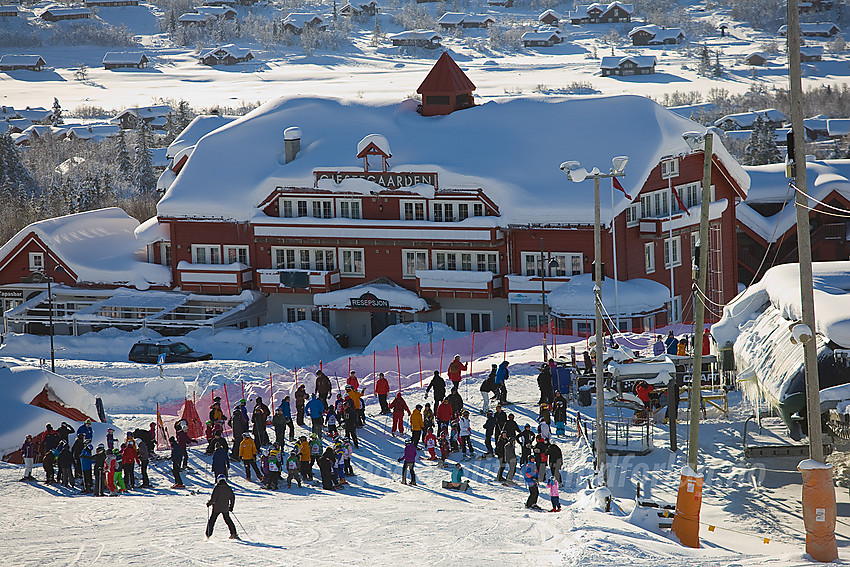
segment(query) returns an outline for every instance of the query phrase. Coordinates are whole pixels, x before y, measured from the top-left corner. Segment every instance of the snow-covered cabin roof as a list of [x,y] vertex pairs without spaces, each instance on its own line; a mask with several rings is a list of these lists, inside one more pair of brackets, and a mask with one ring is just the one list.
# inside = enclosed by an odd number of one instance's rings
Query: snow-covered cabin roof
[[800,51],[801,55],[808,56],[822,56],[824,52],[824,47],[820,45],[809,45],[807,46],[801,46]]
[[532,31],[524,33],[521,37],[521,41],[552,41],[556,42],[560,41],[560,34],[555,31]]
[[543,21],[547,16],[551,16],[559,20],[563,19],[563,16],[554,10],[552,9],[547,9],[539,15],[538,20]]
[[16,65],[27,66],[46,65],[45,60],[40,55],[24,54],[5,54],[0,57],[0,65]]
[[680,35],[684,38],[684,34],[681,28],[665,28],[654,24],[650,24],[633,28],[628,34],[628,38],[639,32],[645,32],[653,36],[653,39],[657,41],[663,41],[666,39],[678,39]]
[[102,62],[104,64],[127,64],[138,65],[148,61],[147,55],[143,52],[126,52],[107,52],[104,56]]
[[234,8],[227,6],[200,6],[195,8],[195,11],[201,14],[217,17],[225,17],[229,14],[236,16],[237,12]]
[[[554,316],[565,318],[595,318],[594,283],[592,274],[587,273],[575,276],[549,293],[547,299]],[[617,289],[619,316],[628,316],[651,313],[665,309],[665,303],[670,300],[670,289],[660,283],[648,279],[637,278],[618,282]],[[613,279],[607,277],[602,283],[602,295],[607,309],[613,318],[617,316],[614,298],[615,288]]]
[[827,119],[827,130],[829,136],[847,136],[850,132],[850,118],[843,118],[839,119]]
[[651,67],[655,65],[657,61],[655,56],[651,55],[630,55],[628,56],[606,56],[602,58],[600,67],[603,69],[614,69],[618,68],[627,61],[634,63],[638,67]]
[[194,146],[205,135],[215,130],[232,122],[236,117],[216,115],[201,115],[194,118],[168,147],[167,154],[168,158],[173,158],[182,150],[190,146]]
[[66,136],[73,139],[99,141],[108,138],[116,137],[120,135],[121,129],[119,125],[115,124],[90,124],[90,125],[70,127],[66,131]]
[[17,16],[19,12],[18,6],[12,5],[4,5],[0,7],[0,14],[7,16]]
[[55,16],[87,15],[92,16],[92,11],[85,7],[69,7],[58,5],[51,5],[46,7],[42,14],[50,12],[49,13]]
[[315,13],[299,13],[291,13],[281,22],[284,24],[292,24],[295,28],[300,29],[307,25],[314,25],[322,23],[322,18]]
[[752,126],[758,116],[762,116],[765,120],[776,123],[781,123],[785,121],[786,117],[783,113],[776,109],[767,109],[742,113],[730,114],[722,117],[715,121],[714,125],[719,127],[728,121],[734,123],[740,128],[748,128]]
[[33,122],[42,122],[54,114],[52,110],[40,107],[27,107],[23,109],[17,109],[17,113],[20,118],[30,120]]
[[[613,156],[628,155],[631,159],[621,184],[634,197],[663,156],[690,153],[682,133],[706,128],[680,117],[647,98],[633,95],[537,99],[522,98],[488,103],[435,119],[418,115],[415,100],[392,104],[366,104],[319,98],[284,98],[272,101],[199,140],[191,157],[157,206],[159,215],[167,217],[218,218],[248,221],[256,217],[268,219],[257,207],[279,186],[312,187],[315,167],[362,167],[354,152],[355,144],[367,134],[380,133],[393,145],[393,171],[438,171],[442,188],[481,188],[502,210],[501,223],[589,223],[593,221],[592,180],[576,184],[568,181],[558,166],[567,159],[578,160],[588,167],[609,168]],[[301,150],[293,161],[282,166],[283,131],[292,125],[302,128]],[[744,192],[750,187],[747,175],[721,144],[716,144],[715,155]],[[614,209],[620,213],[630,202],[618,191]],[[603,202],[603,218],[610,218],[610,206]],[[459,146],[470,150],[458,153]]]
[[416,30],[409,30],[390,35],[387,37],[391,40],[396,39],[420,39],[433,41],[442,39],[442,36],[438,32],[431,30],[424,30],[418,29]]
[[[840,33],[840,29],[835,23],[813,23],[801,22],[800,27],[801,35],[824,34]],[[787,34],[787,25],[783,25],[778,30],[778,34],[783,36]]]
[[463,23],[468,24],[476,24],[495,23],[496,19],[491,15],[473,14],[466,14],[463,20]]
[[139,244],[143,245],[147,245],[159,242],[170,242],[170,234],[168,227],[159,222],[157,217],[152,217],[137,226],[134,230],[135,237]]
[[213,16],[209,16],[211,15],[192,12],[182,14],[178,17],[178,21],[182,23],[196,23],[205,22]]
[[112,120],[119,120],[127,115],[131,115],[146,120],[151,120],[158,117],[165,117],[171,114],[173,111],[169,105],[153,105],[152,106],[127,108],[118,113]]
[[233,44],[228,44],[226,45],[209,48],[201,52],[198,58],[203,59],[210,56],[214,56],[218,58],[224,57],[228,55],[238,59],[243,58],[251,54],[251,50],[248,48],[240,47]]
[[459,25],[463,22],[465,15],[464,13],[456,12],[445,12],[439,19],[437,23],[447,25]]
[[603,14],[609,11],[615,7],[619,7],[624,11],[630,14],[634,13],[634,4],[626,4],[616,1],[609,4],[598,3],[594,3],[586,5],[577,5],[575,10],[569,13],[570,18],[583,18],[588,17],[588,12],[595,9],[600,10]]
[[35,222],[22,229],[0,248],[0,261],[5,261],[15,248],[34,233],[50,250],[76,277],[77,283],[132,285],[140,289],[146,289],[152,285],[170,285],[171,273],[169,267],[147,263],[144,248],[135,238],[134,232],[139,222],[120,209],[114,207],[83,212]]

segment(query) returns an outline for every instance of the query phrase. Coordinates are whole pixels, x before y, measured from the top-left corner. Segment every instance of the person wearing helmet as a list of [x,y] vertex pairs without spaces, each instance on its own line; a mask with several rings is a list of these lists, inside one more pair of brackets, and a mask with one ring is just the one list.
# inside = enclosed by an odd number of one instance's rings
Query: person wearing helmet
[[460,439],[460,445],[464,459],[466,456],[466,450],[469,449],[470,457],[474,457],[474,450],[471,443],[471,426],[468,411],[464,410],[458,420]]
[[87,418],[83,424],[77,429],[76,434],[83,434],[84,439],[89,443],[93,440],[93,431],[91,423],[91,419]]
[[387,398],[390,390],[388,382],[383,372],[381,372],[375,385],[374,390],[378,398],[381,409],[380,415],[387,415],[391,413],[388,407]]
[[226,478],[228,474],[230,463],[228,456],[228,448],[226,444],[217,444],[212,455],[211,470],[214,477],[224,476]]
[[93,480],[94,496],[104,496],[104,490],[106,454],[103,444],[99,444],[96,450],[93,460],[93,469],[94,473]]
[[417,455],[417,448],[409,438],[406,443],[403,456],[398,459],[398,462],[403,462],[402,477],[402,484],[407,484],[407,473],[409,470],[410,478],[410,486],[416,486],[416,478],[414,468]]
[[184,450],[173,435],[169,439],[171,450],[172,471],[174,478],[174,483],[171,488],[185,488],[180,474],[182,460],[185,453],[185,448]]
[[309,395],[306,391],[305,384],[300,384],[297,389],[294,396],[296,405],[296,423],[301,426],[306,425],[304,420],[306,403],[309,398]]
[[509,438],[517,438],[520,432],[519,427],[514,418],[514,414],[509,413],[502,429],[502,430],[506,432]]
[[499,391],[499,403],[504,406],[507,402],[507,396],[506,381],[509,376],[508,366],[509,364],[507,360],[505,360],[501,363],[500,363],[495,376],[495,383]]
[[[140,488],[147,488],[151,487],[147,471],[151,455],[151,451],[148,444],[142,441],[138,445],[138,457],[140,466],[141,482]],[[225,452],[227,447],[225,442]]]
[[495,377],[497,370],[497,364],[492,364],[491,373],[483,380],[479,389],[482,397],[482,415],[487,415],[489,409],[490,395],[495,389]]
[[395,436],[396,429],[401,436],[404,432],[403,418],[406,411],[408,415],[411,413],[406,403],[402,397],[400,390],[393,401],[388,406],[392,411],[392,435]]
[[245,399],[240,399],[235,408],[229,422],[233,433],[233,446],[231,452],[231,460],[236,461],[240,461],[239,452],[239,447],[243,438],[243,434],[248,431],[248,417]]
[[112,451],[115,447],[114,446],[114,430],[111,428],[107,428],[106,440],[107,442],[107,447],[106,447],[108,451]]
[[287,482],[287,488],[291,488],[293,479],[297,482],[298,487],[301,488],[301,475],[299,471],[300,462],[297,444],[292,450],[286,460]]
[[255,401],[255,406],[252,413],[252,417],[254,438],[257,449],[270,444],[267,429],[267,423],[271,413],[269,407],[263,402],[262,397],[258,396]]
[[536,440],[536,435],[531,429],[530,424],[525,424],[523,431],[517,435],[517,440],[519,441],[521,448],[520,465],[523,465],[530,460],[532,453],[532,447]]
[[304,407],[306,414],[311,418],[312,424],[312,433],[317,436],[321,435],[322,433],[324,406],[323,402],[313,393],[310,400]]
[[235,495],[224,476],[219,476],[217,480],[207,504],[211,509],[210,517],[207,525],[205,534],[207,539],[211,537],[218,516],[221,515],[229,529],[230,533],[230,539],[239,539],[235,526],[230,516],[235,504]]
[[24,461],[25,469],[24,475],[21,481],[30,481],[36,479],[32,476],[32,472],[35,455],[35,445],[33,441],[32,435],[26,435],[25,441],[21,448],[21,455]]
[[461,380],[461,372],[467,370],[467,366],[462,362],[460,354],[456,354],[454,358],[448,367],[447,372],[449,378],[452,382],[454,388],[458,388]]
[[426,389],[425,396],[426,400],[430,390],[434,390],[434,407],[438,408],[443,399],[445,398],[446,386],[445,380],[441,377],[438,370],[434,372],[432,379]]
[[256,446],[249,433],[243,433],[243,438],[239,448],[239,455],[244,467],[247,481],[251,481],[251,471],[252,467],[256,474],[259,481],[263,477],[257,465],[255,460],[257,452]]

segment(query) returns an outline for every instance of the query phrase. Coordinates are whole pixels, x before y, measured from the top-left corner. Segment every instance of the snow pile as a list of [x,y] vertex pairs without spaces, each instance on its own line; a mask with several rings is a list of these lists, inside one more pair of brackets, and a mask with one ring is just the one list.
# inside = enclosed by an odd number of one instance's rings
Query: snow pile
[[[602,283],[602,297],[606,310],[614,317],[618,306],[620,315],[629,315],[643,313],[650,313],[663,309],[670,296],[669,289],[662,284],[651,280],[639,278],[618,282],[617,299],[615,303],[615,289],[614,280],[607,278]],[[558,287],[548,294],[547,300],[554,314],[561,317],[595,318],[594,283],[592,274],[587,273],[574,276],[566,283]]]
[[[631,159],[627,176],[623,180],[626,191],[635,195],[663,156],[690,153],[682,137],[683,132],[702,128],[643,97],[629,95],[562,99],[553,102],[525,99],[488,103],[434,119],[418,115],[415,100],[383,106],[316,98],[280,99],[268,103],[232,123],[199,139],[193,155],[157,206],[160,216],[224,218],[247,222],[260,214],[257,207],[277,186],[313,186],[313,171],[346,160],[351,169],[362,167],[353,150],[357,141],[377,131],[393,146],[393,171],[438,171],[442,187],[483,188],[500,208],[503,224],[537,222],[593,222],[593,181],[570,184],[557,166],[567,157],[604,170],[615,155],[628,155]],[[301,150],[294,161],[281,166],[279,157],[283,150],[282,131],[295,124],[302,129]],[[746,192],[750,179],[720,144],[714,151],[728,172]],[[618,193],[615,210],[622,211],[631,201]],[[603,218],[611,218],[611,210],[603,199]],[[616,124],[616,137],[612,141],[610,129],[603,124]],[[582,135],[564,136],[565,128]],[[475,151],[457,152],[458,147],[471,148]],[[515,143],[505,143],[506,131]]]
[[466,333],[459,332],[442,323],[432,322],[433,333],[429,336],[427,329],[428,322],[414,322],[412,323],[400,324],[390,326],[373,338],[369,344],[363,351],[363,355],[395,349],[396,346],[405,347],[419,344],[428,346],[429,340],[438,343],[443,339],[451,340],[466,335]]

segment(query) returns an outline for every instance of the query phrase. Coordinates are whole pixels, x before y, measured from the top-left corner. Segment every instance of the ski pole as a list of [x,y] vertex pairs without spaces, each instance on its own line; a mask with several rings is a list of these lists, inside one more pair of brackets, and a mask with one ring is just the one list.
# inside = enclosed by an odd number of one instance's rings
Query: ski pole
[[247,531],[241,523],[241,522],[235,514],[234,512],[230,511],[230,515],[234,518],[239,525],[241,530],[248,536]]

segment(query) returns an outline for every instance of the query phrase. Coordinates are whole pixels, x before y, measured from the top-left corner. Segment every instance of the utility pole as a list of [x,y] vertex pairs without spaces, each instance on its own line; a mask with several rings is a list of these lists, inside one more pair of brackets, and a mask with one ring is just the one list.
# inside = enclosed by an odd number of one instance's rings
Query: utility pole
[[699,441],[699,417],[701,405],[701,377],[705,306],[703,294],[707,295],[706,288],[707,275],[709,212],[711,198],[710,193],[713,146],[713,136],[711,132],[706,132],[704,139],[704,154],[700,224],[700,237],[697,285],[698,289],[694,297],[695,319],[695,335],[691,386],[689,399],[690,409],[690,416],[688,446],[688,464],[695,473],[697,468]]
[[[805,136],[802,103],[803,94],[801,80],[799,9],[797,0],[787,0],[787,33],[792,131],[795,139],[792,168],[796,187],[795,195],[798,250],[798,259],[800,278],[802,321],[816,334],[813,291],[813,278],[807,189]],[[817,342],[814,335],[811,340],[804,343],[804,357],[806,384],[806,399],[810,458],[821,463],[825,463],[823,450],[817,358]]]
[[595,252],[594,273],[595,332],[596,336],[596,414],[597,478],[597,482],[602,486],[607,486],[607,441],[604,406],[604,385],[603,372],[604,342],[602,329],[601,290],[602,278],[601,245],[600,175],[593,176],[594,184],[594,248]]

